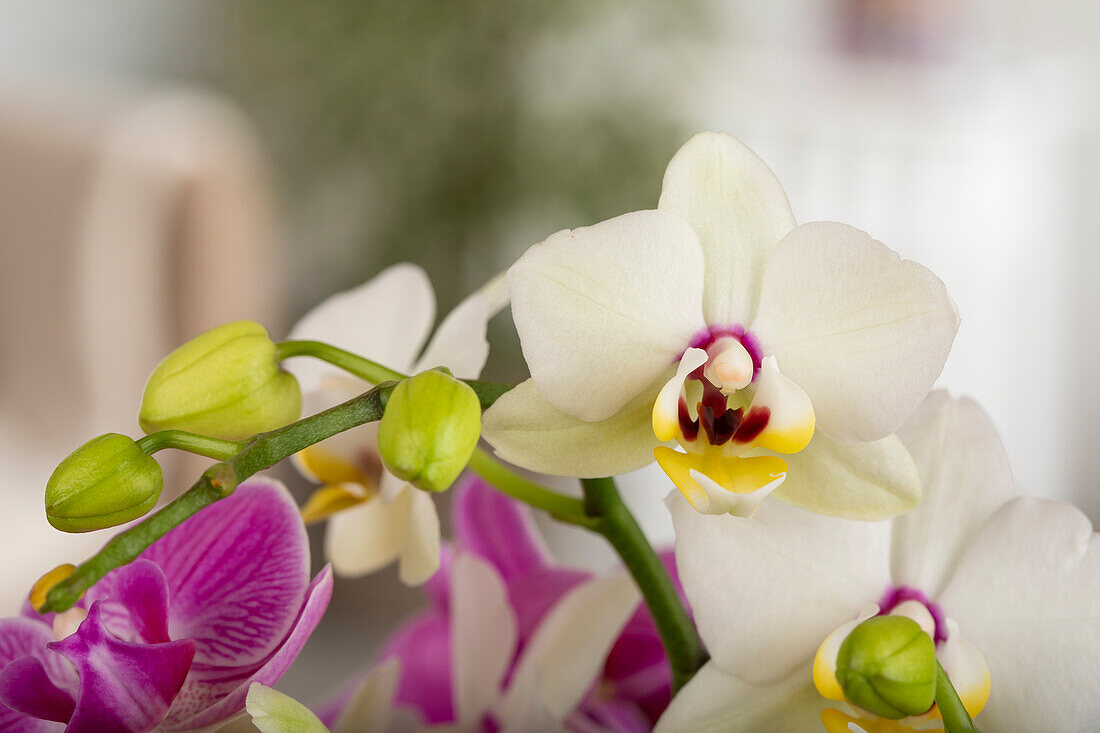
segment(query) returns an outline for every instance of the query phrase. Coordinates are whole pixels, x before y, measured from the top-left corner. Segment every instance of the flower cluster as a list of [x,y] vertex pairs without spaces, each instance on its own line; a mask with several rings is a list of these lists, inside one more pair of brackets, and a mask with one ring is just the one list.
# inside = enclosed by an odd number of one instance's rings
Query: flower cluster
[[[121,534],[85,563],[52,570],[36,585],[21,616],[0,621],[0,730],[193,730],[233,726],[273,733],[376,731],[698,732],[1100,731],[1100,544],[1087,518],[1071,505],[1016,496],[1005,451],[988,417],[973,401],[933,391],[960,323],[954,304],[937,276],[849,225],[825,222],[796,225],[784,191],[765,163],[729,134],[701,132],[686,143],[668,165],[657,208],[550,235],[452,310],[435,329],[434,291],[421,268],[403,263],[317,306],[278,344],[257,323],[229,323],[184,345],[161,363],[145,388],[139,440],[112,433],[89,441],[59,466],[47,489],[47,518],[65,532],[103,528],[140,517],[157,503],[163,479],[152,453],[171,446],[217,460],[190,491]],[[310,582],[305,524],[325,520],[325,553],[337,575],[360,576],[396,562],[402,582],[423,587],[427,607],[395,629],[367,667],[313,709],[273,688],[320,620],[333,588],[328,566]],[[612,477],[654,462],[665,472],[675,552],[656,552],[619,495]],[[622,565],[600,575],[558,565],[534,528],[530,507],[605,538]],[[489,354],[487,323],[509,303],[531,378],[516,385],[479,380]],[[288,457],[318,487],[300,508],[283,486],[253,475]],[[435,499],[468,467],[451,494],[453,540],[443,540]],[[543,475],[580,483],[582,498],[546,487]]]

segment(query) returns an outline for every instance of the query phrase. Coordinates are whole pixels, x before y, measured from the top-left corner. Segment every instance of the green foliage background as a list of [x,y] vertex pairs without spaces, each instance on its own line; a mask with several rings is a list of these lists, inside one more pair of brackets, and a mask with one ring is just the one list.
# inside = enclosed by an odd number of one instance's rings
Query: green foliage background
[[[327,294],[356,285],[394,261],[412,260],[425,267],[437,289],[440,316],[462,296],[554,230],[592,223],[626,211],[655,206],[664,165],[687,134],[670,100],[680,84],[676,58],[706,40],[707,12],[698,0],[665,4],[565,0],[561,2],[412,0],[363,2],[322,0],[308,3],[266,2],[237,5],[214,73],[259,125],[275,162],[284,213],[290,226],[288,318],[295,318]],[[514,345],[503,345],[503,372],[516,366]],[[590,91],[571,96],[570,84]]]

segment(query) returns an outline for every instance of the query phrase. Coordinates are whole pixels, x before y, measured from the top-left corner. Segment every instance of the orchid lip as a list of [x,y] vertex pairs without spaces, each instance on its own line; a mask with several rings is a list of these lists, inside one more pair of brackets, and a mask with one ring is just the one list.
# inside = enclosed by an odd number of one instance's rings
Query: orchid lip
[[907,601],[914,601],[920,603],[927,609],[935,624],[934,640],[937,646],[948,639],[948,629],[945,615],[939,605],[929,599],[923,591],[909,586],[895,586],[891,585],[885,591],[878,603],[880,609],[879,616],[888,614],[899,605]]

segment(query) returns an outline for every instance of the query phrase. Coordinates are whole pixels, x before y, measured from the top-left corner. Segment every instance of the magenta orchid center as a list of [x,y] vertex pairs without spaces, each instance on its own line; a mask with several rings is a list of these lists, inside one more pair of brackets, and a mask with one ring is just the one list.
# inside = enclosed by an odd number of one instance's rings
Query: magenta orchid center
[[930,600],[927,595],[918,589],[907,586],[891,586],[887,587],[879,603],[879,615],[895,614],[907,616],[917,622],[925,632],[932,636],[938,646],[947,641],[949,633],[945,616],[939,605]]
[[655,449],[655,459],[698,512],[750,516],[763,498],[784,481],[788,464],[774,453],[790,454],[803,450],[812,437],[815,423],[813,408],[806,393],[782,374],[774,356],[765,355],[757,339],[740,325],[718,328],[709,328],[695,335],[678,361],[676,373],[661,389],[653,408],[652,423],[655,436],[662,442],[676,442],[681,450],[662,445]]

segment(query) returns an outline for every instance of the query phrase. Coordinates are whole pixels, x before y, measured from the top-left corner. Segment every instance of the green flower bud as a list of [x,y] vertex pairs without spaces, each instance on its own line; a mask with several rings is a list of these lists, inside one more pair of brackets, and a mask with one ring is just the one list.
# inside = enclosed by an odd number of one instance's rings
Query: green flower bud
[[388,400],[378,431],[379,452],[387,469],[396,476],[424,490],[443,491],[449,487],[465,467],[479,439],[481,420],[480,401],[470,386],[441,371],[431,370],[402,381],[394,389]]
[[934,641],[916,622],[905,616],[884,615],[871,618],[857,626],[843,642],[838,652],[836,677],[848,702],[884,718],[896,719],[926,713],[933,705],[936,688],[936,654]]
[[276,346],[261,325],[246,320],[219,326],[191,340],[168,355],[156,368],[146,384],[139,416],[140,425],[147,432],[169,429],[179,429],[229,440],[239,440],[283,426],[298,419],[301,409],[301,394],[296,378],[280,369],[276,356]]
[[63,460],[50,477],[45,491],[45,507],[48,522],[57,529],[68,532],[83,532],[115,526],[144,515],[154,507],[162,490],[163,478],[161,468],[153,458],[144,453],[134,440],[124,435],[109,433],[90,440]]

